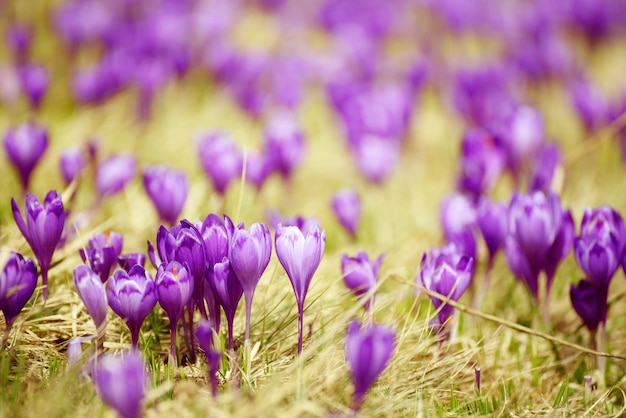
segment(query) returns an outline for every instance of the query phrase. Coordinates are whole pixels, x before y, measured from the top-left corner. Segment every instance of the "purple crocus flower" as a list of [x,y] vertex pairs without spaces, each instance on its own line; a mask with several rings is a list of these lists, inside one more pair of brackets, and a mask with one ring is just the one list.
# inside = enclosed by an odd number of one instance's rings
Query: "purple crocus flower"
[[[349,257],[342,253],[341,260],[341,267],[343,280],[346,286],[352,291],[355,296],[360,297],[368,293],[375,287],[378,277],[380,266],[386,254],[382,254],[372,263],[365,252],[360,252],[354,257]],[[373,304],[375,295],[373,293],[371,299],[368,300],[364,306],[366,310],[369,310]]]
[[610,114],[609,105],[602,92],[594,85],[584,80],[581,80],[574,83],[570,86],[570,100],[574,108],[582,121],[587,133],[593,132],[607,124],[610,118]]
[[255,151],[248,151],[246,158],[246,169],[245,171],[246,181],[254,186],[258,190],[260,190],[268,177],[274,169],[271,159],[262,153]]
[[365,396],[370,388],[387,366],[392,356],[394,349],[395,332],[389,328],[372,324],[361,327],[356,320],[349,325],[346,343],[346,357],[350,367],[352,380],[355,387],[352,406],[353,410],[358,411],[363,403]]
[[544,124],[542,116],[536,109],[526,106],[520,106],[512,113],[505,123],[505,132],[507,133],[502,135],[507,150],[508,162],[508,166],[515,175],[519,174],[523,164],[536,154],[540,149],[544,140]]
[[373,183],[379,184],[389,177],[397,164],[400,157],[400,148],[397,140],[389,139],[371,135],[365,135],[359,140],[352,147],[357,164],[359,170],[365,179]]
[[143,360],[140,355],[135,349],[123,355],[114,356],[110,354],[104,356],[99,360],[95,374],[95,383],[98,393],[104,402],[117,411],[121,418],[138,418],[146,387],[149,381],[149,376]]
[[106,230],[103,234],[96,233],[89,241],[88,246],[84,249],[80,249],[79,252],[83,262],[88,263],[92,270],[100,276],[102,282],[106,282],[115,266],[121,253],[123,245],[123,235],[118,233]]
[[272,250],[271,236],[269,230],[265,224],[255,223],[247,231],[242,223],[236,227],[231,227],[230,241],[228,257],[232,268],[240,282],[244,292],[246,307],[246,330],[245,341],[249,345],[250,323],[250,316],[253,296],[258,283],[269,262]]
[[43,207],[35,195],[27,192],[26,199],[26,219],[25,221],[15,200],[16,199],[12,199],[12,210],[15,221],[22,234],[31,248],[38,262],[41,271],[43,286],[43,299],[46,300],[48,295],[48,272],[55,249],[62,236],[66,217],[61,196],[55,191],[50,191],[46,196]]
[[335,215],[344,228],[345,228],[353,239],[356,237],[356,233],[361,215],[361,202],[358,194],[354,189],[346,188],[334,194],[331,200],[331,205]]
[[87,309],[95,324],[98,334],[103,334],[106,326],[106,317],[108,306],[106,294],[103,284],[99,276],[91,269],[87,266],[83,265],[79,265],[73,272],[73,281],[78,294]]
[[326,240],[325,232],[314,225],[306,231],[306,236],[298,227],[278,225],[275,237],[275,245],[277,257],[285,270],[291,282],[296,298],[298,309],[299,328],[298,355],[302,352],[304,302],[313,276],[320,263],[324,252]]
[[223,309],[226,317],[228,329],[228,339],[229,349],[234,350],[233,330],[234,324],[234,319],[239,302],[243,294],[243,289],[227,258],[224,258],[221,263],[216,263],[209,272],[208,277],[208,281],[213,293],[219,304]]
[[134,156],[130,155],[115,155],[106,159],[97,166],[95,182],[97,192],[99,196],[116,194],[122,190],[131,179],[135,176],[136,166],[136,160]]
[[241,175],[243,166],[243,159],[241,153],[232,139],[227,135],[221,132],[213,132],[200,138],[197,142],[197,147],[201,164],[206,173],[210,178],[216,191],[221,195],[224,195],[228,186],[231,181]]
[[18,128],[11,128],[6,131],[4,138],[4,147],[11,162],[16,168],[20,177],[22,188],[25,192],[28,188],[30,179],[33,170],[47,149],[48,143],[48,134],[46,129],[31,122],[20,125]]
[[460,170],[458,182],[458,188],[460,192],[469,194],[475,199],[492,188],[499,177],[504,167],[506,157],[505,152],[492,134],[488,131],[483,129],[473,128],[465,133],[462,140]]
[[600,290],[596,284],[589,280],[583,279],[577,285],[571,284],[569,293],[571,302],[574,309],[590,332],[592,336],[592,341],[595,340],[595,335],[598,327],[602,319],[602,313],[606,311],[607,307],[601,304],[606,304],[606,300],[602,300],[604,296],[602,290]]
[[35,264],[32,259],[25,260],[21,254],[14,252],[10,252],[3,268],[0,274],[0,309],[3,313],[5,320],[5,329],[3,338],[0,344],[0,350],[5,344],[8,339],[10,331],[16,318],[28,301],[34,292],[37,282],[37,270]]
[[229,248],[229,232],[227,231],[226,222],[232,226],[232,222],[226,215],[224,220],[214,214],[209,214],[202,223],[197,225],[197,228],[201,233],[205,246],[208,265],[210,269],[217,263],[221,263],[223,259],[228,256]]
[[59,161],[59,166],[64,182],[68,185],[77,177],[79,176],[85,167],[86,163],[83,151],[77,148],[69,148],[62,152]]
[[118,256],[118,265],[128,273],[134,265],[140,265],[141,267],[145,267],[146,257],[145,253],[130,253]]
[[265,142],[264,155],[271,161],[272,167],[276,169],[280,172],[284,179],[288,179],[293,171],[300,163],[304,155],[305,147],[303,135],[293,115],[286,113],[277,113],[272,115],[267,124],[265,134]]
[[125,321],[130,331],[133,349],[137,349],[139,338],[140,329],[146,317],[152,310],[156,304],[157,300],[156,286],[150,274],[141,265],[135,264],[128,273],[124,270],[120,269],[116,270],[113,275],[107,283],[106,288],[109,304],[112,310]]
[[505,203],[496,203],[483,196],[479,202],[477,210],[477,214],[476,221],[485,241],[489,254],[488,263],[489,269],[493,264],[494,258],[497,252],[504,244],[507,234],[507,221],[508,209]]
[[456,244],[458,250],[462,253],[467,255],[473,259],[476,259],[476,240],[475,236],[476,222],[477,215],[475,206],[468,197],[460,194],[452,194],[443,201],[441,208],[441,220],[446,241]]
[[541,191],[547,195],[551,190],[558,189],[555,184],[555,181],[561,180],[558,175],[559,168],[562,164],[562,157],[561,152],[557,144],[551,143],[546,145],[539,151],[535,160],[530,187],[530,191]]
[[214,322],[207,320],[202,320],[198,326],[196,332],[196,336],[201,349],[204,351],[207,360],[209,371],[209,376],[211,384],[213,398],[217,396],[217,392],[218,384],[216,375],[218,371],[221,358],[221,353],[215,349],[214,336]]
[[24,62],[28,57],[32,41],[32,29],[24,24],[14,23],[8,27],[6,34],[6,41],[7,45],[16,59],[17,62]]
[[170,322],[171,339],[170,346],[170,358],[174,366],[177,366],[176,347],[176,333],[178,320],[183,313],[183,309],[192,297],[194,282],[193,277],[189,272],[188,267],[176,261],[172,261],[166,264],[164,263],[159,266],[155,279],[158,302],[168,315]]
[[144,187],[154,204],[161,219],[171,226],[175,224],[182,210],[186,200],[188,192],[188,182],[187,177],[184,171],[172,169],[166,166],[151,166],[144,169],[143,174]]
[[[421,272],[417,279],[418,284],[433,292],[435,292],[456,302],[463,295],[469,284],[473,273],[474,259],[463,253],[453,244],[449,244],[444,247],[431,249],[430,253],[424,253],[421,263]],[[432,303],[438,311],[438,331],[442,333],[454,312],[454,308],[434,296],[430,296]]]
[[48,70],[43,65],[35,64],[29,64],[18,68],[18,73],[23,91],[25,92],[33,109],[39,109],[44,96],[48,88],[49,80]]

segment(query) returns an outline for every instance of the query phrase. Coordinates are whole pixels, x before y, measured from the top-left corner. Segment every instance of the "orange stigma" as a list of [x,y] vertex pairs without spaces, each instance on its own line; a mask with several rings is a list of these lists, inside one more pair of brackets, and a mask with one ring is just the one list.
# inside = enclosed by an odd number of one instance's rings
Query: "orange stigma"
[[177,269],[175,266],[173,269],[173,273],[175,280],[179,281],[178,280]]

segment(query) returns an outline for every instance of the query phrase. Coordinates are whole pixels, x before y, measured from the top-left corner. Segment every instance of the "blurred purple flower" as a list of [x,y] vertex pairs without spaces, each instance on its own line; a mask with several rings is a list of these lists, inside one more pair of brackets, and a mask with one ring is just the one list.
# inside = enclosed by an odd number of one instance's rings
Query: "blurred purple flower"
[[48,134],[45,128],[30,122],[21,125],[16,128],[9,128],[6,132],[4,138],[4,147],[11,162],[17,169],[20,177],[22,188],[25,192],[28,188],[30,179],[32,172],[48,147]]
[[209,378],[211,382],[212,393],[213,397],[217,397],[217,371],[218,373],[221,357],[221,353],[215,349],[214,336],[214,323],[207,320],[202,320],[198,326],[196,332],[196,336],[201,349],[204,351],[207,360],[209,371]]
[[97,192],[99,196],[112,195],[120,192],[135,175],[136,167],[136,160],[134,156],[130,155],[115,155],[106,159],[99,164],[96,171],[95,183]]
[[106,318],[108,306],[106,294],[103,284],[99,276],[87,266],[80,265],[74,269],[73,276],[73,281],[78,294],[87,309],[95,324],[98,334],[103,333],[106,326]]
[[[355,257],[350,257],[344,254],[341,257],[341,267],[344,284],[350,289],[355,296],[360,297],[365,295],[374,288],[378,279],[378,275],[381,264],[386,254],[382,254],[372,263],[365,252],[358,252]],[[364,306],[365,310],[370,310],[374,302],[375,295],[373,293],[371,299],[368,299]]]
[[377,379],[387,366],[392,356],[394,349],[395,332],[389,328],[372,324],[361,327],[356,320],[349,325],[346,341],[346,358],[350,366],[352,381],[355,387],[352,406],[353,410],[358,411],[363,403],[366,394]]
[[242,174],[243,160],[241,153],[232,139],[227,135],[221,132],[213,132],[198,139],[196,145],[198,150],[200,161],[206,173],[210,178],[216,191],[222,196],[225,192],[230,182]]
[[506,156],[505,151],[493,135],[486,130],[475,128],[466,131],[462,139],[460,171],[457,186],[460,192],[464,193],[468,193],[475,199],[487,192],[492,188],[498,179],[505,165]]
[[569,88],[569,94],[572,105],[582,121],[584,127],[588,134],[608,124],[610,116],[610,110],[606,99],[603,94],[596,86],[589,82],[581,80],[573,83]]
[[344,188],[333,195],[331,199],[331,205],[335,215],[342,225],[354,240],[361,216],[361,203],[359,195],[354,189]]
[[257,151],[248,151],[246,158],[246,169],[245,173],[247,182],[251,184],[258,190],[260,190],[268,177],[274,169],[272,161],[265,155]]
[[534,167],[530,188],[531,192],[540,191],[547,194],[554,189],[555,180],[559,180],[557,175],[559,167],[563,165],[561,152],[557,144],[551,143],[542,147],[534,161]]
[[285,270],[291,282],[296,298],[298,308],[299,328],[298,355],[302,350],[304,303],[312,278],[320,263],[324,252],[326,240],[325,231],[320,229],[315,225],[311,226],[305,233],[295,226],[283,226],[279,224],[275,235],[275,248],[278,259]]
[[90,239],[87,248],[78,250],[83,261],[88,264],[93,271],[99,276],[102,282],[106,282],[111,274],[118,261],[118,258],[121,253],[123,245],[123,235],[112,231],[106,231],[101,234],[97,233]]
[[17,62],[23,62],[29,57],[32,41],[32,29],[24,24],[14,23],[9,25],[6,31],[6,44],[15,58]]
[[228,339],[229,349],[234,350],[233,330],[234,324],[234,319],[239,302],[243,294],[243,289],[239,280],[230,265],[229,260],[225,257],[220,263],[216,263],[208,273],[208,283],[219,304],[223,309],[227,320],[228,332]]
[[75,148],[68,148],[62,152],[59,162],[60,169],[64,182],[68,185],[77,177],[79,176],[84,169],[86,164],[85,157],[82,149]]
[[28,64],[18,68],[18,73],[23,91],[25,92],[30,102],[32,108],[39,109],[44,96],[48,88],[49,80],[48,70],[43,65],[37,64]]
[[98,361],[94,382],[97,389],[98,393],[104,402],[117,411],[122,418],[136,418],[140,415],[141,403],[145,395],[145,391],[150,377],[143,360],[140,355],[135,349],[123,355],[114,356],[110,354],[104,356]]
[[294,116],[285,112],[272,114],[266,125],[264,155],[269,160],[272,167],[278,170],[285,179],[289,178],[294,170],[301,162],[304,156],[305,148],[304,138],[302,133]]
[[246,331],[245,340],[248,344],[250,340],[250,316],[253,296],[258,283],[269,262],[272,250],[271,236],[268,228],[265,224],[254,223],[247,231],[243,224],[233,228],[230,237],[230,242],[228,256],[231,266],[241,284],[245,296],[246,308]]
[[498,250],[504,246],[505,239],[507,235],[507,223],[508,209],[505,203],[496,203],[485,197],[482,197],[478,204],[477,213],[477,223],[485,241],[489,255],[488,265],[491,266],[494,258]]
[[130,331],[133,349],[137,349],[139,338],[140,328],[146,317],[152,310],[156,304],[157,300],[156,286],[150,274],[141,265],[135,264],[128,273],[124,270],[118,269],[113,275],[107,283],[106,288],[109,304],[112,310],[125,321]]
[[48,291],[48,272],[55,249],[62,236],[63,231],[67,214],[64,210],[63,203],[60,195],[55,191],[49,191],[45,198],[43,206],[34,194],[27,193],[26,198],[26,219],[23,218],[15,199],[12,199],[12,206],[13,216],[18,227],[31,248],[38,262],[42,274],[43,290],[43,299],[47,301]]
[[24,307],[34,292],[37,284],[37,269],[32,259],[25,260],[21,254],[14,252],[10,252],[1,272],[0,273],[0,309],[3,313],[5,320],[5,326],[4,335],[0,345],[0,349],[5,345],[8,339],[10,331],[16,318]]
[[477,214],[475,206],[468,197],[457,193],[450,195],[444,199],[441,208],[441,220],[446,240],[451,243],[455,244],[460,252],[467,255],[473,259],[476,259],[476,241],[475,234]]
[[143,176],[144,188],[154,204],[161,219],[171,226],[176,223],[185,203],[188,192],[188,182],[187,177],[184,171],[172,169],[166,166],[155,166],[146,167],[143,172]]
[[389,177],[397,165],[400,158],[400,147],[396,140],[388,139],[370,135],[366,135],[359,140],[352,146],[353,154],[356,159],[358,169],[365,179],[373,183],[379,184]]
[[599,289],[596,284],[589,280],[583,279],[576,285],[570,284],[570,298],[573,308],[583,321],[584,325],[589,329],[594,338],[597,329],[603,317],[603,312],[607,312],[606,299],[606,295],[603,294],[603,290]]

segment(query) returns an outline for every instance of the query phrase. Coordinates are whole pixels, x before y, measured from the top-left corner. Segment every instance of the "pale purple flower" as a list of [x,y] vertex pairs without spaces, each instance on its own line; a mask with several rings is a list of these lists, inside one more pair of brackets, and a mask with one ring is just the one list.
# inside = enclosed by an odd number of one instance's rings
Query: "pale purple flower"
[[98,393],[104,402],[117,411],[121,418],[138,418],[141,406],[150,377],[143,360],[135,349],[123,355],[106,355],[99,359],[95,373],[95,378],[94,382]]
[[46,300],[48,295],[48,272],[55,249],[61,238],[64,228],[65,220],[67,215],[64,209],[61,197],[56,191],[50,191],[46,196],[43,206],[34,194],[27,193],[26,198],[26,219],[23,218],[15,199],[12,199],[12,205],[13,217],[20,231],[28,243],[36,257],[41,271],[43,286],[43,299]]
[[[353,292],[355,296],[360,297],[368,293],[375,287],[378,277],[380,266],[386,254],[382,254],[372,263],[365,252],[358,252],[355,257],[349,257],[342,253],[341,260],[341,267],[344,284]],[[366,303],[364,309],[369,310],[374,301],[374,294]]]
[[232,181],[241,175],[243,167],[243,159],[240,151],[230,136],[221,132],[212,132],[198,139],[196,145],[201,164],[204,170],[211,180],[215,189],[221,196],[225,193],[228,186]]
[[366,135],[353,145],[353,151],[360,173],[369,181],[373,183],[379,184],[389,177],[395,168],[400,158],[400,147],[397,140],[378,137],[371,135]]
[[477,224],[482,234],[488,250],[489,255],[488,264],[490,267],[498,250],[503,247],[507,235],[508,209],[506,204],[493,202],[488,198],[484,197],[478,202],[477,215]]
[[360,408],[366,395],[370,388],[387,366],[392,356],[394,349],[395,332],[391,329],[386,327],[373,324],[362,326],[362,328],[356,320],[349,325],[346,341],[346,358],[350,366],[351,372],[351,377],[355,388],[353,398],[352,408],[357,412]]
[[5,320],[5,326],[4,335],[0,345],[0,350],[5,345],[12,327],[15,320],[34,292],[37,282],[37,270],[35,264],[32,259],[25,260],[21,254],[11,251],[0,273],[0,309],[3,313]]
[[43,65],[35,64],[28,64],[18,68],[18,73],[23,91],[26,93],[32,108],[39,109],[39,108],[48,88],[49,80],[48,70]]
[[146,317],[152,310],[156,304],[157,300],[156,286],[149,272],[144,269],[143,266],[137,264],[132,267],[128,273],[124,270],[120,269],[116,270],[113,275],[107,283],[106,288],[109,304],[112,310],[125,321],[130,331],[133,349],[137,349],[139,338],[140,328]]
[[246,172],[245,170],[246,181],[254,186],[258,190],[260,190],[268,177],[274,169],[273,164],[270,158],[264,154],[257,151],[248,151],[245,159],[246,163]]
[[303,134],[294,116],[288,113],[274,113],[270,118],[267,124],[265,132],[265,142],[264,155],[270,161],[273,168],[278,170],[285,179],[289,178],[294,169],[300,164],[303,158],[305,149],[304,138]]
[[59,166],[64,182],[69,185],[73,180],[81,174],[85,167],[86,163],[83,151],[77,148],[70,148],[63,151],[59,160]]
[[446,241],[456,244],[458,250],[474,259],[476,258],[476,240],[475,235],[477,214],[475,205],[469,198],[461,194],[456,193],[448,196],[444,200],[441,207],[441,220]]
[[15,167],[19,174],[22,188],[25,192],[28,188],[32,172],[46,151],[48,144],[48,132],[44,127],[28,122],[16,128],[9,128],[6,132],[4,138],[4,147],[11,162]]
[[346,188],[335,193],[331,199],[331,205],[335,215],[342,225],[348,232],[352,238],[355,238],[361,215],[361,201],[357,192],[354,189]]
[[143,172],[143,176],[144,188],[154,204],[161,219],[170,225],[174,225],[177,221],[185,203],[187,196],[189,187],[187,177],[184,171],[170,168],[166,166],[155,166],[146,167]]
[[302,350],[303,326],[303,318],[304,304],[311,280],[320,262],[324,252],[326,239],[325,232],[314,225],[306,231],[306,235],[298,227],[278,225],[275,237],[275,245],[277,257],[285,270],[291,282],[295,294],[298,307],[299,328],[298,355]]
[[128,182],[132,180],[135,175],[136,167],[136,160],[134,156],[128,155],[117,155],[109,157],[100,163],[97,168],[95,182],[97,192],[99,196],[116,194],[122,190]]
[[83,265],[79,265],[73,272],[73,281],[78,294],[87,309],[95,324],[98,333],[103,333],[106,325],[106,317],[108,306],[106,294],[103,284],[99,276],[87,266]]

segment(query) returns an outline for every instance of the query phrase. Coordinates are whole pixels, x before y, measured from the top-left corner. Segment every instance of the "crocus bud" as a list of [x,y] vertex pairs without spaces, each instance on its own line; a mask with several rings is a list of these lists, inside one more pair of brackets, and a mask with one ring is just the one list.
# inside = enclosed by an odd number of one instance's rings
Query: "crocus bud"
[[241,175],[243,166],[243,159],[241,153],[232,139],[226,134],[219,132],[214,132],[200,138],[197,142],[197,147],[201,164],[206,173],[210,178],[216,191],[221,195],[225,193],[227,188],[231,181]]
[[215,349],[214,336],[214,327],[215,325],[212,321],[202,320],[198,326],[196,332],[196,336],[201,349],[204,351],[209,368],[209,376],[211,383],[213,397],[217,397],[217,379],[216,375],[218,371],[221,358],[221,353]]
[[476,240],[475,236],[476,222],[477,215],[475,205],[465,196],[457,193],[451,195],[444,199],[441,208],[441,220],[446,240],[451,243],[455,244],[460,252],[474,259],[476,258]]
[[16,199],[12,199],[12,208],[15,221],[22,234],[27,241],[37,259],[42,274],[43,290],[43,297],[46,301],[48,293],[48,272],[55,249],[62,235],[66,217],[61,196],[55,191],[50,191],[46,196],[43,207],[37,197],[29,193],[26,196],[26,219],[25,221],[15,200]]
[[325,231],[321,230],[315,225],[308,229],[305,236],[301,230],[294,226],[288,226],[284,227],[279,224],[276,232],[275,241],[276,254],[281,264],[285,270],[291,282],[295,295],[298,307],[299,327],[298,354],[302,352],[303,322],[304,303],[311,280],[320,262],[324,252],[326,239],[325,235]]
[[379,184],[389,177],[396,166],[400,157],[400,148],[397,140],[393,139],[382,138],[372,135],[365,135],[353,145],[353,152],[356,159],[358,169],[365,179],[373,183]]
[[116,264],[123,247],[123,235],[115,232],[106,231],[101,234],[97,233],[90,239],[87,248],[78,250],[84,263],[88,263],[92,270],[100,276],[102,282],[106,282]]
[[[469,285],[473,272],[474,262],[472,258],[460,252],[454,244],[449,244],[441,249],[437,248],[431,249],[430,253],[424,253],[421,263],[421,272],[417,279],[418,284],[422,285],[427,289],[445,296],[456,302],[463,294]],[[454,314],[454,308],[434,296],[430,296],[432,303],[438,311],[439,333],[444,330],[449,319]]]
[[363,402],[365,396],[370,388],[387,366],[392,356],[394,349],[394,344],[395,332],[387,327],[372,324],[361,327],[356,320],[349,325],[346,343],[346,357],[350,367],[352,380],[355,388],[353,398],[353,403],[352,407],[355,411],[359,410]]
[[265,155],[256,151],[249,151],[246,156],[246,172],[245,170],[246,181],[254,186],[257,190],[261,189],[267,178],[271,173],[274,167],[273,167],[271,159]]
[[188,192],[188,182],[187,177],[184,171],[172,169],[166,166],[151,166],[144,169],[143,174],[144,188],[154,204],[161,219],[170,225],[174,225],[177,221],[186,200]]
[[136,159],[131,155],[116,155],[108,158],[101,162],[97,167],[95,180],[97,193],[101,196],[106,195],[112,195],[120,192],[135,175],[136,167]]
[[570,284],[570,299],[573,307],[591,333],[595,334],[599,324],[608,308],[606,302],[606,297],[601,289],[593,282],[589,280],[583,279],[576,285]]
[[39,109],[42,100],[47,90],[49,82],[49,77],[47,69],[44,66],[36,64],[23,65],[18,70],[18,72],[22,88],[28,98],[33,109]]
[[228,256],[229,246],[229,236],[225,225],[225,221],[214,214],[209,214],[201,224],[197,228],[201,233],[205,246],[208,266],[211,268],[217,263],[222,262],[223,258]]
[[140,355],[137,351],[134,350],[121,356],[114,356],[110,354],[104,356],[99,360],[95,376],[95,383],[98,393],[104,402],[117,411],[122,418],[138,418],[146,387],[149,381],[149,374],[146,369],[144,362]]
[[208,280],[209,284],[219,304],[223,309],[227,320],[228,330],[229,348],[234,350],[233,329],[234,319],[239,302],[243,294],[243,289],[227,258],[224,258],[221,263],[216,263],[210,271],[209,269]]
[[230,260],[231,266],[241,284],[244,292],[246,304],[246,341],[249,341],[250,311],[251,313],[252,300],[257,285],[270,260],[271,252],[271,236],[268,228],[263,224],[255,223],[247,231],[242,224],[233,230],[230,240],[228,259]]
[[353,238],[356,236],[356,232],[358,227],[361,215],[361,202],[358,194],[354,189],[345,188],[334,194],[331,200],[331,205],[335,215],[342,225]]
[[457,186],[460,192],[469,194],[475,199],[491,189],[499,177],[504,167],[506,158],[505,151],[501,145],[499,145],[493,135],[486,130],[473,128],[467,131],[462,138],[460,170]]
[[86,163],[82,149],[74,148],[64,150],[60,157],[59,164],[62,177],[66,184],[70,184],[83,170]]
[[105,289],[98,275],[87,266],[81,265],[74,270],[73,279],[77,292],[84,304],[93,320],[98,331],[102,331],[106,323],[106,317],[108,305]]
[[118,269],[111,277],[106,286],[109,304],[112,310],[125,321],[130,331],[133,348],[137,349],[140,329],[146,317],[152,310],[156,304],[157,300],[156,286],[150,274],[141,265],[135,264],[128,273],[124,270]]
[[20,253],[11,252],[0,274],[0,309],[3,313],[6,326],[0,348],[1,349],[8,339],[9,333],[16,318],[30,298],[34,292],[37,282],[37,269],[32,259],[25,260]]
[[553,190],[559,190],[560,186],[559,182],[563,178],[559,176],[559,170],[562,165],[562,157],[560,149],[555,143],[544,145],[535,160],[530,188],[531,191],[541,191],[546,194]]
[[279,171],[284,178],[289,178],[294,169],[300,164],[304,154],[304,138],[294,117],[287,113],[276,113],[269,118],[265,133],[265,142],[264,155],[270,160],[273,167]]
[[11,128],[6,131],[4,138],[4,143],[5,149],[10,160],[17,170],[19,174],[23,190],[27,190],[32,172],[46,150],[48,145],[48,134],[46,129],[33,123],[29,122],[19,126],[18,128]]
[[507,233],[507,206],[503,203],[496,203],[483,196],[479,202],[477,210],[477,223],[482,234],[488,250],[489,256],[489,265],[491,266],[494,258],[497,252],[504,244]]
[[[368,255],[364,252],[360,252],[354,257],[349,257],[345,255],[341,255],[341,267],[343,279],[346,286],[352,291],[355,296],[360,297],[371,291],[374,287],[378,279],[378,273],[385,254],[381,254],[374,262],[370,262]],[[367,301],[364,308],[369,311],[374,298],[372,294],[372,299]]]

